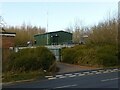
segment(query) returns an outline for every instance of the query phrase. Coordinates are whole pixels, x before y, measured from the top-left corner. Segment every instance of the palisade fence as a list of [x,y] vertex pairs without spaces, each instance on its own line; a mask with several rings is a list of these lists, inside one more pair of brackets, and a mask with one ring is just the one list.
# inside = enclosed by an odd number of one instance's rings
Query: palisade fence
[[[55,55],[56,59],[56,61],[62,61],[61,50],[62,48],[67,47],[69,48],[75,46],[73,45],[46,45],[48,46],[44,46],[46,47]],[[13,49],[16,53],[17,52],[21,49],[30,48],[36,48],[38,46],[30,46],[28,47],[13,47],[15,48],[10,47],[12,51]]]

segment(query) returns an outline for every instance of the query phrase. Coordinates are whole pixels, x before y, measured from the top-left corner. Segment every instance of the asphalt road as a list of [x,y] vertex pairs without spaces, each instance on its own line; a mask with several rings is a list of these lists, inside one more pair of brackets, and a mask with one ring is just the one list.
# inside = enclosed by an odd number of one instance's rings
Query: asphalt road
[[8,85],[3,86],[3,89],[4,90],[4,88],[48,88],[44,90],[50,89],[53,88],[51,89],[64,88],[119,88],[120,83],[119,82],[120,78],[118,73],[120,72],[107,72],[109,73],[104,73],[85,75],[76,75],[78,76],[72,75],[71,77],[67,77],[51,79],[41,80],[43,81],[39,80],[31,82],[27,82],[14,84]]
[[89,67],[77,65],[70,64],[59,62],[57,62],[57,67],[61,68],[60,69],[59,72],[56,73],[59,74],[71,72],[74,72],[87,70],[99,69],[95,67]]

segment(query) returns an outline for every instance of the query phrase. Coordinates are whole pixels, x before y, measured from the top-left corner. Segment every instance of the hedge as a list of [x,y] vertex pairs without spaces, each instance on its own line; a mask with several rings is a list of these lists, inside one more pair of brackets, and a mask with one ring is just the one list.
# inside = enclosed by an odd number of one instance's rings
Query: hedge
[[94,46],[81,45],[77,45],[79,46],[76,46],[72,48],[66,48],[62,49],[62,61],[68,63],[83,65],[92,66],[96,66],[100,67],[101,66],[106,67],[117,66],[118,63],[118,59],[117,58],[118,54],[116,46],[111,45],[97,46],[92,47]]
[[53,65],[55,62],[55,57],[47,48],[43,47],[38,47],[36,48],[31,48],[23,49],[16,53],[14,51],[10,56],[10,62],[9,60],[7,69],[9,70],[16,71],[23,71],[38,70],[40,69],[45,70],[50,70],[48,69],[52,67],[51,66],[55,67]]

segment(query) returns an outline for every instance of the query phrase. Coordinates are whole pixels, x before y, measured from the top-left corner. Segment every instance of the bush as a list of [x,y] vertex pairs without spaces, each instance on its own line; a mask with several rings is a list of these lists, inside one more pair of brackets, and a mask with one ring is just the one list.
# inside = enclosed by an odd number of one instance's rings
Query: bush
[[71,48],[66,48],[62,50],[62,61],[68,63],[73,64],[74,63],[75,55],[75,50]]
[[104,67],[115,66],[118,64],[117,54],[118,52],[117,53],[117,48],[114,47],[116,46],[109,45],[106,45],[102,46],[97,49],[97,53],[98,63],[104,66]]
[[117,56],[118,54],[116,46],[112,45],[96,46],[92,47],[94,46],[81,45],[77,45],[79,46],[76,46],[72,48],[66,48],[62,50],[62,61],[67,63],[74,64],[84,65],[91,66],[105,66],[103,67],[117,66],[118,61]]
[[43,47],[38,47],[36,48],[31,48],[23,49],[18,52],[17,53],[13,52],[10,57],[10,61],[8,63],[8,68],[9,70],[18,71],[23,71],[38,70],[42,70],[40,69],[45,70],[43,69],[48,70],[49,70],[50,67],[53,63],[54,65],[55,59],[55,57],[47,48]]

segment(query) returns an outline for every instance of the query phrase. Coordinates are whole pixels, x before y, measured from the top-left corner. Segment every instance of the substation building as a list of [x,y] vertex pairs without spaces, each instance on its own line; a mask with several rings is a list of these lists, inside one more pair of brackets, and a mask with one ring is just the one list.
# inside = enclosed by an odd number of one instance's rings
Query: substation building
[[36,46],[45,45],[61,45],[68,44],[72,43],[72,33],[64,31],[56,31],[54,32],[49,32],[44,34],[40,34],[34,35],[35,44]]
[[72,44],[72,33],[64,31],[56,31],[54,32],[49,32],[44,34],[40,34],[34,35],[35,45],[36,46],[46,46],[49,50],[50,48],[51,53],[52,51],[55,56],[57,61],[61,61],[62,59],[61,52],[61,48],[63,48],[58,46],[61,45],[61,46],[64,45],[68,45]]

